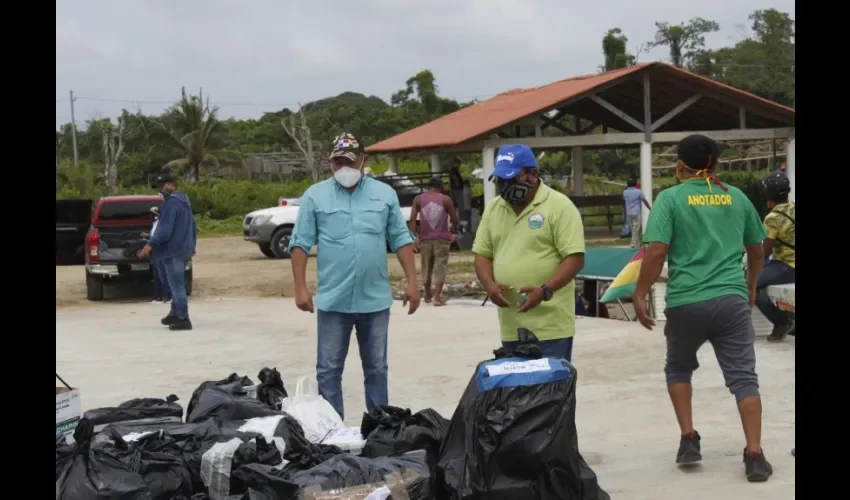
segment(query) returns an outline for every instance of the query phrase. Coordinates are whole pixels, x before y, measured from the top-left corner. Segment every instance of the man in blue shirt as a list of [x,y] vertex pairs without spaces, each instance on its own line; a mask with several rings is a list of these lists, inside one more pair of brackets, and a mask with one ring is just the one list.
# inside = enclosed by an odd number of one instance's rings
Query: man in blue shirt
[[637,188],[637,181],[634,177],[627,179],[627,187],[624,191],[623,196],[625,203],[625,216],[631,230],[631,248],[637,248],[641,242],[641,202],[649,209],[650,207],[641,190]]
[[197,229],[190,202],[186,194],[181,192],[176,192],[176,178],[166,175],[161,175],[154,181],[154,186],[165,198],[156,230],[151,236],[149,243],[138,253],[140,258],[150,257],[154,265],[161,263],[164,267],[166,280],[172,295],[171,309],[168,315],[161,320],[162,324],[168,326],[170,330],[192,330],[192,324],[189,318],[185,278],[186,267],[195,250]]
[[387,343],[389,316],[393,298],[388,276],[386,243],[397,255],[407,280],[404,303],[409,305],[408,314],[414,314],[420,303],[413,248],[414,238],[410,233],[401,211],[397,194],[389,185],[362,174],[367,158],[359,141],[353,134],[343,133],[335,141],[329,159],[334,178],[314,184],[301,197],[298,215],[289,246],[291,256],[297,308],[314,313],[313,299],[307,287],[306,276],[307,259],[314,245],[318,247],[317,259],[318,279],[316,302],[318,326],[317,377],[320,393],[344,419],[344,409],[341,381],[352,330],[355,329],[363,368],[367,411],[388,403],[388,384]]

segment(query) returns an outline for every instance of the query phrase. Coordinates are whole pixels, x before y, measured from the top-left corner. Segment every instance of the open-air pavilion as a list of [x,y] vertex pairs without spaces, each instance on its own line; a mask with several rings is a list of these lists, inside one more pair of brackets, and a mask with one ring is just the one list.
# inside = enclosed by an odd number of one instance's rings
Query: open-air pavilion
[[[484,178],[488,179],[494,167],[496,149],[505,144],[525,144],[539,152],[547,150],[570,150],[573,161],[573,194],[583,195],[583,154],[585,149],[640,147],[640,189],[652,200],[652,145],[673,145],[690,134],[700,133],[719,141],[787,140],[786,163],[794,197],[795,173],[795,110],[749,93],[660,62],[652,62],[604,73],[572,78],[535,88],[511,90],[368,147],[368,154],[389,154],[390,170],[395,173],[398,156],[431,154],[431,172],[441,172],[440,154],[481,153]],[[484,204],[496,196],[494,183],[484,182]],[[648,213],[644,208],[644,228]],[[601,127],[603,133],[593,133]]]

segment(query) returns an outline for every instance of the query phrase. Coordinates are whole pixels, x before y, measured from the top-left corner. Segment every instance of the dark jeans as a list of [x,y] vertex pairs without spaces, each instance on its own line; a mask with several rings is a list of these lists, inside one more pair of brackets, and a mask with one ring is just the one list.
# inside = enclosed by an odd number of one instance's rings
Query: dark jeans
[[[573,345],[573,337],[572,338],[548,340],[539,342],[543,357],[558,358],[563,358],[570,362],[571,362],[572,349]],[[502,341],[502,346],[508,349],[512,349],[518,347],[518,342],[506,342]]]
[[159,261],[154,264],[154,275],[155,283],[154,300],[170,300],[171,296],[170,289],[167,282],[166,269],[163,261]]
[[772,323],[776,326],[790,326],[792,319],[791,313],[779,310],[774,301],[769,298],[767,291],[767,286],[774,285],[789,284],[795,282],[795,268],[794,268],[783,262],[772,260],[764,266],[759,276],[757,286],[758,291],[755,303],[763,315]]
[[186,291],[185,274],[185,269],[190,257],[188,256],[183,258],[179,257],[170,258],[160,261],[165,271],[166,283],[171,292],[172,296],[171,308],[169,315],[184,319],[189,319],[188,306],[188,300]]
[[344,418],[344,408],[341,382],[345,362],[349,349],[351,332],[355,328],[364,377],[366,408],[368,412],[376,407],[388,404],[388,384],[387,343],[390,309],[369,313],[343,313],[317,310],[318,328],[317,379],[321,396]]

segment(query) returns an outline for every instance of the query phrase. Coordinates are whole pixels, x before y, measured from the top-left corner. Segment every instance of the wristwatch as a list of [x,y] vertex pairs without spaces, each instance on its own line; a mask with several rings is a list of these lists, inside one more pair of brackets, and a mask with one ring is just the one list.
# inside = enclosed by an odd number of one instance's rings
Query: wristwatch
[[542,284],[540,288],[542,289],[543,293],[543,301],[548,301],[552,299],[554,291],[545,284]]

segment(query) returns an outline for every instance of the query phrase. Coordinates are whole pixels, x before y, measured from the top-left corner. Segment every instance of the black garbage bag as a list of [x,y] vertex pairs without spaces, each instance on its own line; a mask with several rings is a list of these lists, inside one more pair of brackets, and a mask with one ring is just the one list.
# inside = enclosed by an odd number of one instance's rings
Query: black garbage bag
[[431,479],[425,451],[419,450],[395,457],[364,458],[346,453],[336,456],[311,469],[298,472],[290,476],[290,480],[302,488],[318,486],[324,490],[341,488],[383,482],[386,475],[394,473],[401,473],[403,478],[407,478],[407,490],[410,500],[425,500],[433,498],[431,488]]
[[235,373],[222,380],[216,381],[208,381],[201,384],[196,388],[191,397],[188,405],[186,409],[187,418],[193,411],[198,402],[201,393],[206,389],[217,386],[231,384],[235,382],[239,382],[241,386],[250,386],[254,385],[252,380],[246,376],[240,376]]
[[83,418],[88,419],[96,426],[118,422],[138,420],[143,419],[175,417],[182,420],[183,414],[183,407],[177,403],[178,397],[172,394],[165,399],[149,398],[138,398],[127,401],[116,407],[107,407],[88,410],[83,414]]
[[110,436],[110,441],[115,450],[115,455],[132,470],[140,474],[148,486],[153,500],[170,500],[176,496],[188,496],[194,494],[194,487],[190,471],[179,452],[177,443],[161,434],[152,433],[128,443],[118,436]]
[[[308,443],[302,428],[294,418],[285,414],[279,413],[273,416],[242,422],[235,428],[253,429],[258,432],[246,433],[241,432],[233,438],[218,441],[203,452],[200,464],[200,474],[204,484],[208,486],[211,497],[216,498],[226,497],[234,493],[243,493],[233,491],[231,477],[234,470],[249,464],[261,464],[271,466],[277,466],[282,462],[280,450],[276,441],[281,441],[285,451]],[[224,427],[232,424],[231,421],[217,424]]]
[[[239,431],[246,421],[218,422],[214,420],[207,420],[203,422],[164,426],[160,429],[150,428],[141,429],[137,427],[120,424],[110,424],[101,433],[107,436],[120,447],[120,442],[126,437],[136,439],[138,450],[151,453],[161,453],[178,458],[189,474],[193,492],[207,492],[202,475],[202,466],[205,454],[218,443],[225,443],[235,438],[240,440],[231,452],[220,457],[239,464],[258,462],[263,463],[277,464],[281,462],[279,449],[272,443],[268,443],[257,433]],[[298,423],[291,417],[281,415],[275,433],[275,437],[281,437],[286,444],[299,439],[306,440]],[[263,440],[251,442],[259,438]]]
[[[169,417],[165,419],[145,419],[112,423],[103,427],[100,434],[105,434],[111,436],[131,436],[143,435],[147,433],[155,433],[164,432],[173,429],[177,429],[186,428],[186,426],[197,426],[197,424],[188,424],[176,421]],[[131,437],[131,440],[136,438]]]
[[243,495],[241,500],[282,500],[297,499],[300,487],[289,480],[289,474],[280,469],[265,465],[257,464],[249,464],[234,470],[231,477],[231,492]]
[[283,383],[281,375],[275,368],[266,368],[261,369],[258,375],[260,383],[257,387],[257,399],[265,403],[276,411],[281,409],[282,400],[288,396]]
[[536,339],[530,331],[519,329],[521,344],[515,350],[501,349],[495,351],[495,359],[479,363],[452,419],[435,471],[440,496],[449,499],[532,500],[602,500],[610,497],[598,487],[595,475],[578,453],[575,420],[575,396],[576,370],[566,359],[542,358]]
[[214,498],[229,498],[234,492],[231,485],[232,472],[239,467],[252,464],[261,464],[271,466],[279,465],[282,461],[280,453],[273,443],[268,443],[263,436],[257,436],[246,443],[237,437],[229,441],[216,443],[203,454],[200,471],[203,482],[208,488],[210,496]]
[[76,446],[68,444],[64,435],[57,433],[55,455],[56,453],[56,478],[58,479],[64,469],[65,463],[62,459],[67,456],[76,453]]
[[67,444],[66,436],[58,432],[56,434],[55,449],[56,447],[56,457],[57,463],[60,458],[60,454],[62,454],[62,450],[66,449],[70,450],[70,445]]
[[271,408],[264,403],[248,395],[241,380],[228,384],[215,386],[204,389],[199,395],[196,404],[186,418],[188,423],[197,423],[211,418],[221,421],[246,420],[251,418],[275,415],[279,415],[282,413]]
[[249,441],[245,442],[236,449],[232,461],[232,471],[247,464],[263,464],[275,466],[282,462],[282,455],[273,442],[267,442],[263,436],[257,436]]
[[436,464],[443,439],[449,426],[449,421],[432,409],[426,409],[411,415],[410,410],[391,406],[382,406],[364,414],[361,425],[361,434],[366,437],[366,443],[360,456],[369,457],[392,456],[416,450],[426,450],[429,465]]
[[324,490],[339,489],[384,482],[387,475],[398,474],[403,481],[410,500],[429,500],[433,498],[429,470],[427,465],[425,452],[420,450],[395,457],[364,458],[345,453],[341,453],[310,469],[291,473],[274,469],[268,466],[256,465],[241,467],[233,472],[232,489],[233,493],[244,493],[243,500],[295,500],[303,489],[316,486]]
[[283,471],[291,474],[296,472],[310,469],[322,463],[339,454],[346,453],[342,449],[334,445],[320,444],[315,444],[305,440],[293,440],[287,447],[283,457],[288,462]]
[[56,500],[153,500],[148,486],[140,474],[134,471],[117,457],[107,451],[90,446],[94,433],[94,424],[82,418],[75,431],[73,450],[63,454],[57,463]]

